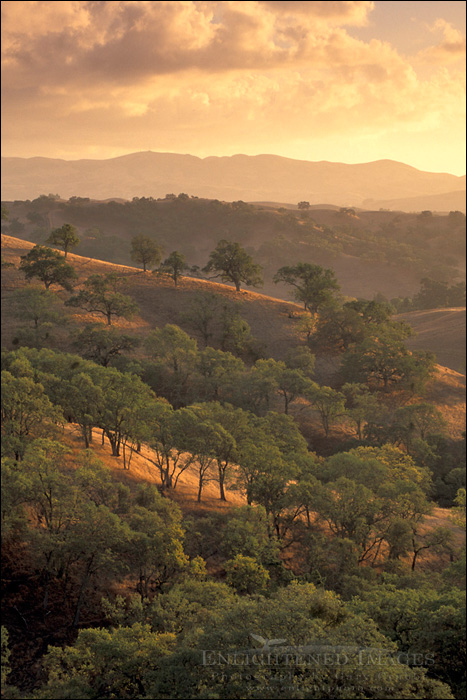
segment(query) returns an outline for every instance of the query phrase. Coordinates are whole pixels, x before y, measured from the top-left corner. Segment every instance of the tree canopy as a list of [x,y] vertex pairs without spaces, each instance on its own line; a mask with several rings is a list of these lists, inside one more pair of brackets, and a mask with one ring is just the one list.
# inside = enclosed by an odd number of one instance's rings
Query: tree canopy
[[131,251],[130,255],[132,260],[143,265],[143,270],[145,273],[148,267],[158,265],[161,261],[163,249],[156,241],[146,236],[140,234],[133,237],[131,241]]
[[257,287],[262,286],[261,267],[255,263],[252,257],[241,247],[239,243],[225,240],[221,240],[210,255],[208,263],[202,270],[207,273],[215,272],[214,277],[219,277],[225,282],[231,282],[235,285],[236,291],[240,291],[242,283],[251,286]]
[[323,268],[321,266],[309,263],[299,263],[292,266],[284,266],[279,269],[274,277],[274,283],[282,282],[294,286],[294,295],[296,299],[304,304],[304,308],[309,310],[313,313],[318,312],[320,308],[333,300],[340,287],[332,270]]
[[68,291],[72,291],[72,282],[77,276],[73,267],[65,262],[59,252],[45,246],[35,245],[26,255],[22,256],[19,268],[25,275],[27,279],[37,278],[44,283],[46,289],[55,284],[59,285]]
[[79,245],[80,239],[78,236],[76,228],[70,224],[66,223],[61,227],[54,229],[51,233],[46,242],[53,245],[57,245],[64,249],[64,258],[66,259],[69,249],[73,248]]

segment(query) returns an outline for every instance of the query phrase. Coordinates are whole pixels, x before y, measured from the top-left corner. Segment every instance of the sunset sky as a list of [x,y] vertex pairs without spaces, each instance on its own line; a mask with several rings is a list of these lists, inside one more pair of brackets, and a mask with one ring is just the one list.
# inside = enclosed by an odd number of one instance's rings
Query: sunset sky
[[146,150],[193,154],[197,156],[270,153],[304,160],[355,163],[389,158],[420,169],[461,175],[465,173],[465,2],[395,2],[231,1],[32,2],[2,1],[2,153],[6,156],[43,156],[69,159],[110,157]]

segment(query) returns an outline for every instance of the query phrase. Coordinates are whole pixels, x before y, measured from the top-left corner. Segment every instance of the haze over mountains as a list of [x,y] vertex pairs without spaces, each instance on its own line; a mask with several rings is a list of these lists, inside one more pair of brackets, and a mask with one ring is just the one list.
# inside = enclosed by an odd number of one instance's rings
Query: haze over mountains
[[264,201],[296,203],[304,199],[311,204],[329,204],[373,209],[386,208],[408,211],[427,209],[438,211],[465,210],[465,176],[460,177],[449,174],[424,172],[399,162],[387,160],[352,165],[340,163],[295,160],[273,155],[215,157],[199,158],[194,156],[169,153],[148,152],[135,153],[106,160],[80,160],[70,161],[40,157],[28,158],[2,157],[2,200],[34,199],[41,194],[58,194],[64,199],[72,196],[89,197],[94,199],[146,197],[163,197],[167,194],[184,192],[190,195],[228,201]]

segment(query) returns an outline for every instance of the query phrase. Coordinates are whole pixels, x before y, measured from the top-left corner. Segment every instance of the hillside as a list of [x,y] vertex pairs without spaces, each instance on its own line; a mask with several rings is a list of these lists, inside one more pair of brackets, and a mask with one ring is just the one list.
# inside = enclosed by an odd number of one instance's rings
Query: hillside
[[465,269],[465,216],[459,211],[441,216],[426,212],[420,215],[390,212],[332,208],[291,209],[277,205],[249,205],[242,202],[231,203],[202,199],[181,194],[162,199],[136,198],[131,201],[98,201],[75,197],[65,200],[43,195],[32,201],[3,201],[8,218],[2,222],[2,233],[38,243],[44,242],[53,229],[67,222],[76,227],[80,240],[77,254],[124,265],[131,265],[130,242],[137,233],[156,240],[168,255],[173,249],[183,253],[190,266],[204,267],[211,253],[221,238],[236,241],[246,249],[263,268],[264,285],[261,290],[268,296],[292,299],[290,287],[273,283],[274,275],[281,266],[295,264],[299,261],[317,264],[334,269],[344,295],[367,298],[382,294],[388,298],[411,296],[417,292],[422,278],[451,281],[462,275]]
[[[140,314],[130,321],[118,320],[118,327],[144,337],[153,328],[175,323],[194,336],[202,348],[202,338],[187,322],[185,316],[198,293],[207,292],[239,304],[241,315],[251,326],[256,348],[266,356],[282,360],[289,347],[303,343],[297,324],[303,308],[299,305],[245,289],[238,293],[228,285],[187,277],[182,278],[176,290],[170,280],[143,272],[133,267],[117,265],[69,253],[67,257],[78,273],[80,282],[93,273],[104,273],[115,270],[127,278],[127,293],[133,297],[140,309]],[[428,312],[415,312],[403,316],[416,326],[415,320],[426,314],[428,319],[437,319],[436,323],[420,324],[421,334],[411,341],[416,348],[438,352],[443,356],[459,359],[465,327],[456,322],[463,316],[461,310],[454,310],[453,323],[449,323],[450,313],[444,309]],[[436,376],[427,387],[424,399],[437,405],[449,424],[451,437],[460,437],[465,426],[465,375],[442,365],[441,357]],[[12,340],[11,309],[9,303],[9,293],[19,287],[25,286],[24,276],[16,269],[6,268],[2,276],[2,346],[10,348]],[[326,352],[316,357],[315,381],[332,386],[338,364],[338,357]],[[2,235],[2,253],[6,261],[18,265],[20,255],[24,255],[34,245],[29,242]],[[103,317],[65,309],[67,316],[80,326]],[[444,348],[441,335],[450,327],[449,347]],[[336,428],[336,435],[345,436],[340,428]],[[66,343],[61,349],[70,350]],[[317,428],[310,424],[312,432]],[[67,293],[57,292],[62,296]]]
[[407,341],[407,346],[414,350],[428,350],[435,353],[441,365],[465,374],[466,340],[466,308],[439,309],[415,311],[398,315],[397,318],[406,320],[414,329],[416,336]]
[[[140,317],[131,321],[119,320],[119,325],[145,335],[149,329],[169,323],[176,323],[186,327],[181,315],[186,313],[193,298],[197,294],[205,292],[213,293],[241,305],[241,314],[248,322],[254,330],[254,334],[267,354],[278,358],[282,357],[290,344],[297,341],[297,323],[293,316],[301,313],[301,307],[295,303],[283,301],[254,292],[244,290],[237,294],[233,288],[226,285],[188,277],[183,277],[176,290],[170,280],[143,273],[137,268],[108,263],[68,253],[68,258],[78,273],[78,283],[83,281],[88,275],[95,273],[101,274],[114,270],[125,276],[128,282],[127,292],[134,298],[140,308]],[[2,235],[2,252],[6,261],[19,265],[19,257],[32,248],[34,244],[7,236]],[[7,269],[2,276],[3,300],[6,310],[8,306],[8,292],[19,286],[25,286],[24,277],[18,270]],[[9,331],[8,324],[4,323],[2,327],[2,343],[8,342]],[[86,321],[86,314],[75,313],[72,315]]]
[[[130,154],[107,160],[80,160],[72,161],[44,158],[2,158],[2,197],[7,200],[32,199],[43,193],[58,193],[62,197],[78,196],[99,199],[118,197],[129,199],[135,196],[162,197],[171,192],[187,192],[195,196],[226,200],[294,202],[306,200],[313,204],[327,202],[341,206],[360,206],[368,200],[382,200],[441,195],[465,188],[465,178],[442,173],[423,172],[402,163],[388,160],[352,165],[342,163],[301,161],[272,155],[217,157],[199,158],[194,156],[169,153],[154,153],[150,151]],[[441,211],[451,210],[452,197],[439,198],[436,209]],[[409,202],[407,211],[414,211]]]
[[[126,333],[142,341],[155,330],[149,345],[127,346],[108,363],[92,353],[82,329],[104,317],[64,303],[71,293],[53,285],[47,294],[39,282],[27,283],[17,263],[35,244],[2,234],[2,453],[2,647],[8,678],[1,697],[102,697],[102,679],[109,673],[112,697],[172,697],[173,680],[196,678],[202,663],[184,664],[197,644],[211,631],[222,649],[238,648],[219,638],[235,619],[243,636],[251,629],[278,639],[291,620],[311,616],[310,639],[325,604],[327,617],[320,638],[328,645],[330,627],[344,626],[333,644],[352,641],[361,652],[363,636],[383,650],[387,637],[380,610],[402,613],[418,630],[431,614],[429,647],[443,642],[446,628],[451,639],[461,639],[458,608],[462,595],[460,566],[465,534],[452,509],[463,480],[465,409],[465,376],[440,365],[420,396],[401,383],[386,391],[369,376],[364,432],[356,431],[355,416],[340,394],[329,387],[343,388],[338,372],[342,354],[317,343],[316,370],[311,383],[307,353],[294,354],[288,367],[272,361],[308,344],[298,328],[302,307],[264,294],[185,276],[176,289],[170,279],[126,266],[69,253],[67,259],[77,273],[75,292],[93,274],[118,272],[120,288],[137,302],[138,310],[130,321],[119,317],[97,332],[113,343]],[[215,323],[222,309],[236,306],[251,327],[255,343],[226,352],[214,352],[193,322],[200,297],[216,304]],[[72,663],[69,683],[56,685],[49,661],[65,653]],[[421,335],[423,348],[438,341],[428,329],[449,327],[454,345],[457,308],[452,325],[441,315]],[[327,427],[315,397],[340,402]],[[169,690],[145,692],[146,654],[148,672]],[[75,664],[96,679],[92,694],[73,671]],[[159,643],[165,629],[171,633],[161,667]],[[276,628],[257,615],[282,614],[286,615]],[[220,347],[219,325],[208,341],[214,348]],[[426,609],[414,604],[420,591],[429,598]],[[176,322],[193,337],[176,330],[163,327]],[[128,694],[128,677],[139,680]],[[94,643],[75,654],[84,639]],[[178,697],[196,697],[184,687]],[[284,385],[291,403],[284,405]],[[434,676],[443,678],[440,664]],[[402,349],[397,357],[410,359]]]
[[438,194],[409,197],[403,197],[392,199],[376,200],[367,200],[363,202],[363,206],[367,208],[397,210],[407,212],[414,212],[428,210],[439,212],[446,212],[454,210],[465,211],[466,205],[466,190],[457,190],[455,191]]

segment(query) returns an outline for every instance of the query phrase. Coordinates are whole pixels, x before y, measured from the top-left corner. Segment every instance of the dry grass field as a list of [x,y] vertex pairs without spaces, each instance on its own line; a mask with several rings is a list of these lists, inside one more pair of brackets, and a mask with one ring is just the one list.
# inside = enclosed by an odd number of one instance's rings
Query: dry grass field
[[438,309],[415,311],[398,315],[397,319],[406,320],[412,327],[417,335],[406,342],[409,349],[418,350],[428,350],[435,353],[440,364],[449,368],[465,374],[466,364],[466,308],[444,308]]

